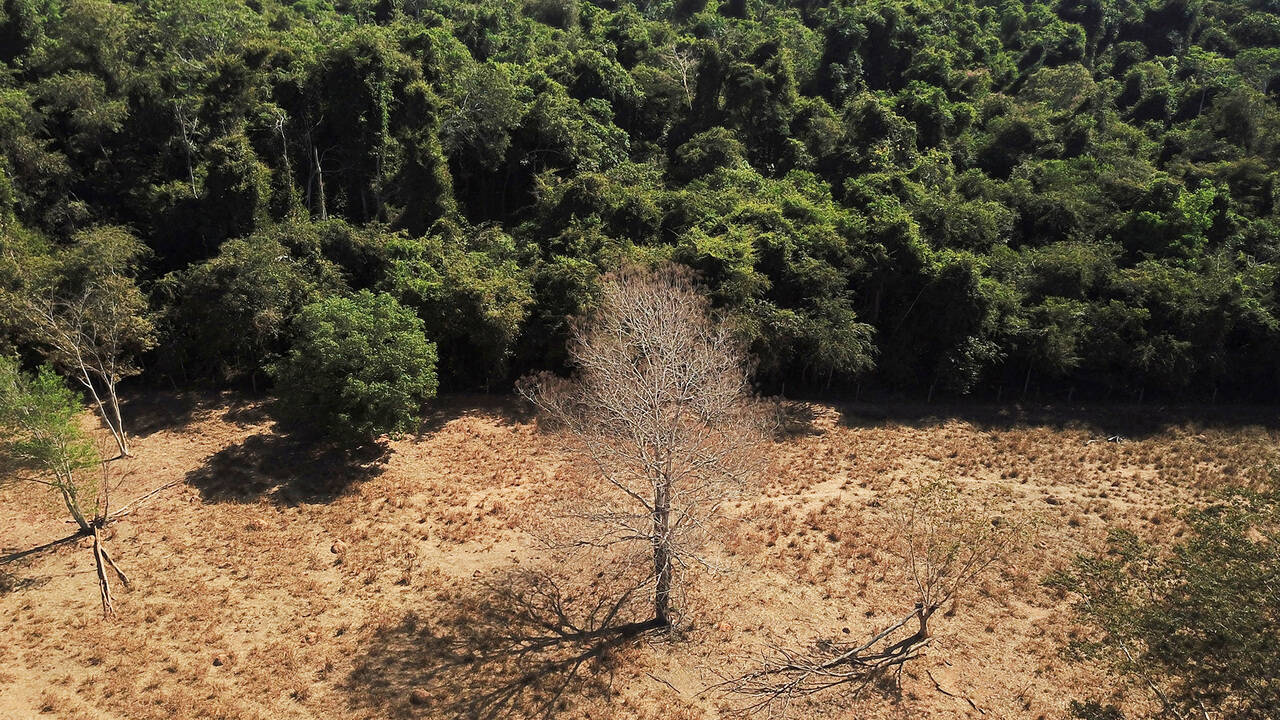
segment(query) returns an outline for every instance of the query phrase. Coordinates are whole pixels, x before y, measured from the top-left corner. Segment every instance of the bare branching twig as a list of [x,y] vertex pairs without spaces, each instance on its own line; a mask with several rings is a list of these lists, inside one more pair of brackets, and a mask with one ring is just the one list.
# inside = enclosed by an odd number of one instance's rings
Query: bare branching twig
[[905,665],[923,653],[931,641],[930,620],[939,609],[951,602],[984,571],[1007,558],[1025,539],[1028,523],[997,511],[989,500],[967,503],[949,483],[927,483],[914,488],[909,498],[895,509],[894,530],[902,545],[902,554],[916,600],[912,611],[860,643],[817,642],[807,649],[794,649],[775,644],[768,646],[757,668],[739,676],[726,678],[714,688],[746,701],[735,709],[741,715],[784,712],[794,701],[840,687],[853,696],[879,680],[898,677]]

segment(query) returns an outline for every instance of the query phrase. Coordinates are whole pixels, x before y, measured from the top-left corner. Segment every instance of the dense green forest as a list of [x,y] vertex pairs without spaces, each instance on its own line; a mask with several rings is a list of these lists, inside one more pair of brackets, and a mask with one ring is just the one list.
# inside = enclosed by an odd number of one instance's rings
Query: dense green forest
[[[590,305],[601,273],[626,263],[671,260],[691,266],[747,341],[767,389],[900,392],[920,396],[1276,399],[1280,384],[1280,0],[686,0],[643,2],[568,0],[139,0],[5,0],[0,32],[0,279],[11,306],[74,286],[110,287],[135,320],[120,326],[147,377],[166,384],[261,383],[289,352],[303,308],[343,297],[415,313],[438,361],[440,389],[500,388],[529,370],[562,366],[569,317]],[[31,329],[31,313],[10,311],[0,350],[35,357],[53,341]]]

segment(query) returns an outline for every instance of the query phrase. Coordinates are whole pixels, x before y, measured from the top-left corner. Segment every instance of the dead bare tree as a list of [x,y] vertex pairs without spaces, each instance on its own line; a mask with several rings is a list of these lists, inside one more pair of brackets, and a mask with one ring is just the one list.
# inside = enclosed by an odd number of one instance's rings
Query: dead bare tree
[[663,53],[662,57],[668,67],[680,82],[685,98],[684,104],[687,108],[692,106],[693,98],[692,80],[696,74],[699,59],[690,48],[674,46]]
[[873,683],[890,677],[898,679],[905,665],[925,652],[931,641],[930,620],[939,609],[956,601],[960,593],[985,571],[1004,560],[1022,544],[1031,525],[995,505],[991,497],[968,503],[951,483],[931,482],[915,487],[909,497],[895,509],[893,525],[915,598],[913,610],[859,642],[818,641],[803,650],[771,644],[756,669],[716,684],[714,688],[746,700],[734,710],[741,715],[784,712],[794,701],[842,686],[853,697]]
[[595,480],[575,517],[589,524],[570,540],[577,547],[626,553],[641,567],[649,566],[640,583],[652,589],[654,625],[670,626],[672,597],[682,571],[696,564],[707,565],[698,551],[708,523],[726,499],[761,467],[766,437],[764,417],[751,392],[747,358],[726,325],[714,319],[706,299],[696,291],[688,270],[669,265],[654,269],[628,268],[604,278],[598,310],[575,325],[569,353],[577,374],[569,380],[545,374],[521,381],[520,390],[540,411],[540,419],[586,457]]

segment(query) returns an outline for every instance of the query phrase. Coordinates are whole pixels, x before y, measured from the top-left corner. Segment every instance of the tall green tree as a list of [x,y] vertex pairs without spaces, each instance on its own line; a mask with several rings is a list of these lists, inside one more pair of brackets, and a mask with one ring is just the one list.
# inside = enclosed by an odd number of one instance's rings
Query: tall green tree
[[1189,533],[1170,548],[1160,548],[1126,532],[1114,532],[1105,553],[1078,557],[1072,570],[1055,577],[1052,583],[1074,593],[1076,612],[1096,629],[1096,635],[1076,648],[1085,655],[1105,657],[1122,673],[1136,679],[1152,693],[1169,716],[1190,717],[1211,713],[1244,720],[1266,720],[1280,705],[1280,691],[1274,680],[1280,672],[1279,594],[1274,591],[1280,580],[1280,498],[1273,488],[1260,491],[1236,491],[1203,508],[1187,513]]

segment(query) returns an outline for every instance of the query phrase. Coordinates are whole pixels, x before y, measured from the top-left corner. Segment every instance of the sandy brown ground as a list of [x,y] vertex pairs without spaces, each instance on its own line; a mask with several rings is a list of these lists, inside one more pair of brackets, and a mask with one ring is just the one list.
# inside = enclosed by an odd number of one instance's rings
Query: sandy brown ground
[[[519,689],[527,669],[477,662],[489,643],[527,626],[529,617],[508,606],[519,569],[544,567],[548,559],[531,533],[546,510],[541,500],[573,473],[563,453],[507,400],[459,397],[442,401],[419,435],[392,443],[385,457],[343,458],[277,434],[259,402],[234,396],[158,395],[133,403],[136,459],[117,462],[117,503],[179,479],[114,528],[109,545],[136,583],[116,597],[117,617],[102,621],[90,552],[75,543],[2,568],[22,583],[0,597],[0,718],[372,718],[449,717],[481,687],[509,695],[518,718],[527,707]],[[903,675],[900,690],[885,689],[810,716],[874,718],[1064,718],[1071,698],[1119,699],[1120,687],[1095,667],[1065,661],[1059,652],[1076,628],[1065,598],[1040,583],[1076,552],[1098,546],[1111,526],[1156,536],[1177,534],[1176,508],[1218,487],[1250,481],[1274,462],[1277,432],[1266,411],[1173,413],[1151,408],[1021,413],[1014,410],[813,406],[810,428],[774,444],[770,476],[729,507],[719,538],[708,550],[722,572],[694,577],[681,632],[670,638],[648,637],[585,660],[576,671],[544,665],[537,680],[563,690],[554,706],[557,717],[717,718],[723,698],[704,689],[771,640],[791,644],[871,633],[909,609],[912,600],[885,529],[885,503],[919,479],[950,478],[966,488],[1002,487],[1044,521],[1038,539],[1014,564],[979,581],[950,616],[936,621],[933,649]],[[20,487],[0,492],[0,553],[26,549],[68,533],[55,505]],[[1126,707],[1140,710],[1142,694],[1133,692]]]

